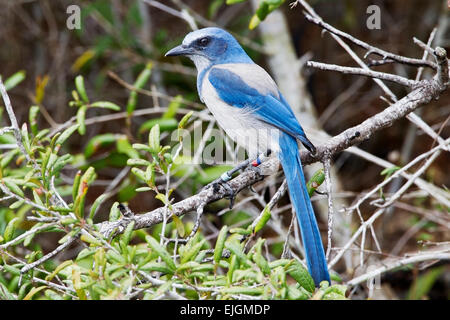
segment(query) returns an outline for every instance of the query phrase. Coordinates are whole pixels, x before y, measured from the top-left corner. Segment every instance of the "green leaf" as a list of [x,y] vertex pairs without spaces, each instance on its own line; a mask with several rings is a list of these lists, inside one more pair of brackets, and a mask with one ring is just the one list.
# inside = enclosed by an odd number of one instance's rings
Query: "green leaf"
[[184,237],[185,234],[185,230],[184,225],[180,218],[178,216],[174,215],[173,214],[172,219],[175,224],[177,232],[180,237]]
[[131,170],[131,172],[139,178],[144,181],[146,181],[145,172],[142,170],[138,168],[134,167]]
[[24,194],[22,190],[12,179],[8,178],[3,178],[2,181],[10,191],[17,195],[24,197]]
[[262,254],[262,245],[264,244],[265,240],[261,238],[260,237],[254,247],[256,252],[253,255],[253,260],[258,266],[265,275],[269,275],[271,271],[269,264]]
[[228,231],[233,234],[236,233],[242,235],[250,235],[251,233],[251,231],[246,229],[237,227],[238,228],[232,228]]
[[81,178],[81,179],[78,190],[77,197],[75,200],[74,205],[74,211],[77,217],[79,218],[83,218],[84,216],[84,209],[85,205],[84,205],[87,192],[88,188],[93,181],[95,180],[96,176],[95,170],[93,167],[89,167],[86,171]]
[[343,285],[334,285],[329,287],[323,286],[321,286],[320,290],[324,292],[321,298],[323,300],[347,300],[345,293],[347,289],[347,286]]
[[255,295],[262,295],[264,291],[264,286],[254,287],[234,286],[232,287],[220,289],[220,292],[224,294],[236,294]]
[[183,117],[180,121],[178,125],[179,130],[180,129],[184,128],[186,124],[189,120],[193,114],[195,112],[191,111],[184,116]]
[[158,124],[157,124],[150,130],[149,137],[149,142],[150,152],[156,154],[159,152],[160,146],[160,128]]
[[87,94],[85,88],[84,84],[84,80],[83,76],[79,75],[75,78],[75,82],[76,88],[77,90],[84,102],[88,103],[89,102]]
[[131,239],[132,233],[134,230],[135,221],[133,219],[127,226],[122,237],[122,241],[124,246],[128,245],[128,244]]
[[[146,67],[138,76],[134,84],[134,87],[138,89],[142,89],[148,81],[150,77],[151,73],[152,65],[151,63],[148,63]],[[133,112],[136,107],[137,103],[137,93],[134,89],[130,94],[127,104],[126,110],[129,115]]]
[[109,109],[115,111],[119,111],[121,110],[120,106],[117,105],[111,102],[107,101],[96,101],[98,102],[91,103],[90,106],[92,107],[96,107],[100,108]]
[[417,277],[409,290],[407,297],[408,300],[419,300],[425,298],[433,286],[436,281],[445,271],[445,266],[442,266],[431,269],[424,274]]
[[324,170],[322,169],[320,169],[316,171],[311,178],[307,183],[307,188],[309,196],[311,197],[320,185],[324,182],[325,178]]
[[216,241],[216,243],[214,251],[214,260],[217,264],[221,260],[227,234],[228,228],[225,224],[220,231]]
[[249,24],[248,28],[251,30],[255,29],[260,23],[261,21],[256,14],[254,14],[251,19],[249,23]]
[[139,269],[145,271],[149,272],[150,271],[155,271],[164,273],[168,274],[172,274],[173,272],[173,270],[172,270],[166,266],[166,264],[159,263],[155,262],[150,262],[140,267]]
[[206,239],[202,239],[201,241],[197,243],[187,250],[186,250],[181,258],[180,262],[183,263],[185,263],[194,259],[196,259],[195,258],[206,241]]
[[394,166],[392,167],[386,168],[379,174],[386,177],[384,178],[386,179],[390,177],[390,176],[400,169],[402,168],[398,166]]
[[46,281],[51,281],[60,271],[73,264],[73,262],[72,260],[68,260],[66,261],[65,261],[56,267],[54,271],[49,275],[48,274],[45,278]]
[[240,244],[230,241],[226,241],[225,243],[225,247],[233,254],[238,257],[240,262],[245,264],[250,267],[252,264],[250,260],[248,258],[243,252]]
[[90,213],[89,216],[90,219],[93,219],[95,215],[98,208],[108,196],[107,194],[102,194],[96,199],[91,207]]
[[79,187],[81,179],[81,170],[79,170],[76,174],[74,178],[74,180],[72,190],[72,197],[73,201],[75,201],[78,195]]
[[[183,100],[182,96],[180,95],[176,95],[169,104],[167,111],[162,115],[162,119],[170,119],[175,117],[178,110],[182,103],[181,101]],[[163,130],[162,128],[161,126],[161,130]]]
[[177,128],[178,124],[177,120],[173,118],[163,119],[165,118],[159,118],[155,119],[152,119],[148,120],[141,125],[139,129],[139,133],[141,134],[152,129],[157,123],[160,127],[160,131],[162,132],[167,131],[171,131]]
[[145,238],[146,241],[152,249],[152,250],[156,252],[166,264],[169,269],[173,272],[176,270],[176,266],[174,261],[172,259],[168,252],[152,237],[148,235]]
[[131,91],[128,99],[127,106],[126,105],[127,114],[129,115],[133,112],[136,107],[137,103],[137,92],[135,91]]
[[91,235],[89,234],[82,234],[79,239],[90,244],[97,246],[101,246],[102,244],[103,243]]
[[271,212],[268,205],[266,205],[260,218],[256,224],[254,229],[253,232],[256,233],[262,229],[270,219],[271,217]]
[[16,229],[17,222],[19,221],[19,217],[16,217],[11,220],[10,220],[5,229],[3,236],[5,242],[7,242],[11,240],[13,236]]
[[3,267],[5,271],[11,273],[12,275],[19,276],[21,275],[21,273],[20,269],[19,269],[15,267],[10,265],[5,264],[1,267]]
[[287,268],[287,273],[293,278],[304,288],[308,291],[312,293],[314,292],[315,288],[314,280],[313,280],[311,276],[305,268],[298,262],[297,261],[293,261]]
[[150,149],[148,145],[141,144],[139,143],[135,143],[132,145],[132,149],[133,148],[137,150],[142,150],[150,152]]
[[177,269],[177,272],[179,272],[183,271],[187,269],[192,269],[200,265],[198,262],[192,261],[187,261],[189,262],[185,262],[179,265]]
[[139,153],[133,148],[129,142],[127,137],[126,136],[122,136],[118,139],[117,140],[117,145],[116,143],[117,149],[117,151],[120,153],[126,154],[129,158],[134,159],[138,159],[139,157]]
[[239,261],[237,256],[232,254],[231,259],[227,274],[227,280],[228,284],[231,284],[233,281],[233,277],[234,273],[239,266]]
[[110,210],[109,219],[110,222],[119,220],[119,219],[121,215],[120,210],[118,208],[119,202],[115,202],[112,206]]
[[137,188],[136,191],[137,192],[143,192],[150,191],[153,189],[149,187],[139,187],[141,188]]
[[259,19],[259,20],[263,21],[265,19],[269,12],[269,5],[266,1],[262,1],[264,2],[261,2],[257,10],[256,11],[256,15]]
[[36,136],[38,132],[37,123],[37,118],[39,111],[39,106],[31,106],[29,112],[29,119],[31,131],[34,136]]
[[245,1],[247,0],[226,0],[226,4],[229,5],[240,3]]
[[134,87],[141,89],[144,87],[144,86],[148,81],[151,75],[152,63],[148,63],[143,71],[139,74],[137,79],[134,84]]
[[96,152],[99,148],[108,146],[115,142],[117,138],[117,135],[109,133],[98,135],[90,139],[85,148],[84,153],[85,157],[88,158]]
[[13,210],[14,210],[20,207],[25,201],[23,198],[22,200],[18,200],[10,205],[9,208]]
[[0,300],[17,300],[16,296],[10,292],[6,286],[1,282],[0,283]]
[[84,135],[86,130],[85,122],[85,118],[87,107],[87,105],[83,105],[78,109],[76,117],[78,126],[79,124],[78,131],[81,134],[79,135]]
[[33,287],[29,292],[23,299],[24,300],[31,300],[33,296],[47,287],[46,285],[42,285],[44,286],[37,287]]
[[151,163],[149,161],[142,159],[128,159],[127,161],[127,165],[130,166],[149,166]]
[[4,84],[5,88],[7,91],[15,87],[16,86],[25,79],[26,75],[26,71],[22,70],[15,73],[7,79],[5,80]]
[[57,158],[55,162],[52,167],[51,174],[49,175],[54,176],[55,176],[59,174],[60,170],[68,163],[73,161],[73,159],[72,155],[68,154],[66,154],[61,157]]
[[295,285],[291,285],[289,286],[288,287],[287,298],[290,300],[306,300],[310,297],[309,296],[305,291],[305,290],[298,289]]
[[85,172],[81,178],[81,183],[79,193],[85,188],[88,186],[95,180],[96,176],[95,170],[93,167],[89,167]]

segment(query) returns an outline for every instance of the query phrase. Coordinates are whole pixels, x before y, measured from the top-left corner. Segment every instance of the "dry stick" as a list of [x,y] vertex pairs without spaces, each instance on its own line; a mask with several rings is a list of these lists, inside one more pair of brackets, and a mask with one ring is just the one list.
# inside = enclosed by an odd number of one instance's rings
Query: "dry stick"
[[78,236],[73,236],[68,238],[65,242],[52,251],[45,255],[41,258],[32,263],[28,264],[27,264],[20,270],[22,275],[23,274],[27,272],[37,266],[43,263],[65,249],[69,246],[76,240],[78,239]]
[[412,236],[413,236],[423,228],[429,221],[426,217],[422,217],[422,219],[409,228],[409,230],[405,232],[402,236],[397,242],[394,247],[390,252],[390,255],[398,255]]
[[330,157],[326,157],[323,161],[323,163],[325,178],[327,192],[328,206],[328,230],[326,258],[328,261],[332,246],[333,217],[334,211],[333,209],[332,192],[332,187],[330,171],[331,161]]
[[438,210],[427,210],[423,208],[416,207],[409,204],[402,202],[398,201],[392,205],[395,206],[395,207],[418,214],[422,216],[428,220],[440,225],[441,225],[445,228],[450,230],[450,217],[446,217],[446,213],[437,211]]
[[296,222],[297,221],[295,213],[291,211],[292,216],[291,217],[291,221],[288,229],[283,247],[283,252],[282,250],[281,258],[284,258],[289,259],[290,257],[290,252],[291,254],[289,247],[289,238],[293,228],[293,226]]
[[321,70],[334,71],[346,74],[360,75],[375,78],[392,82],[411,88],[414,88],[418,83],[417,81],[411,80],[400,76],[387,73],[374,71],[366,69],[350,67],[346,67],[332,64],[327,64],[313,61],[309,61],[305,63],[307,66],[316,68]]
[[54,223],[45,224],[41,226],[37,227],[33,229],[33,228],[25,232],[13,239],[8,242],[4,243],[5,244],[0,245],[0,249],[5,249],[12,245],[14,245],[18,243],[23,239],[24,239],[29,236],[29,235],[38,233],[43,230],[48,229],[48,228],[53,226],[57,226],[57,223],[52,222]]
[[409,257],[405,257],[401,259],[393,258],[389,258],[382,261],[380,263],[381,266],[362,275],[354,278],[346,283],[347,285],[351,286],[355,286],[363,282],[378,276],[390,270],[403,266],[420,262],[432,260],[450,260],[450,254],[447,249],[447,251],[443,251],[433,252],[434,251],[427,252],[423,252],[413,255]]
[[431,155],[440,149],[445,149],[450,143],[450,138],[445,141],[443,145],[439,145],[431,150],[420,155],[398,170],[397,170],[388,178],[376,186],[370,191],[364,194],[364,196],[359,199],[356,204],[353,205],[349,208],[345,209],[346,213],[351,213],[357,208],[365,201],[375,194],[378,190],[386,185],[395,178],[399,177],[401,174],[420,161],[427,157]]
[[[415,181],[416,186],[424,191],[429,195],[434,198],[439,202],[445,205],[450,207],[450,201],[448,193],[432,184],[418,177]],[[357,156],[373,163],[383,168],[391,168],[395,166],[394,164],[356,147],[351,147],[351,148],[344,150]],[[411,179],[412,175],[408,173],[404,172],[400,175],[406,179]]]
[[19,128],[18,123],[13,110],[10,100],[5,87],[2,80],[2,78],[0,75],[0,90],[5,106],[8,115],[11,123],[11,127],[9,127],[8,132],[12,129],[16,142],[20,149],[22,153],[25,157],[27,162],[31,162],[31,159],[24,146],[22,142],[22,137],[21,132]]

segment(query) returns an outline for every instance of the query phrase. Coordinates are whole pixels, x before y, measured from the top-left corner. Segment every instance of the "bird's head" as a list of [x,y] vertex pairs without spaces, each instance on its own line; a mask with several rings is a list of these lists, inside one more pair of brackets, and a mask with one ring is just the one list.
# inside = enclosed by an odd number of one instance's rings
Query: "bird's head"
[[167,52],[165,56],[179,56],[181,55],[189,57],[195,64],[199,71],[213,64],[234,63],[252,63],[252,61],[245,52],[234,37],[226,31],[219,28],[211,27],[194,31],[186,35],[181,45],[174,48]]

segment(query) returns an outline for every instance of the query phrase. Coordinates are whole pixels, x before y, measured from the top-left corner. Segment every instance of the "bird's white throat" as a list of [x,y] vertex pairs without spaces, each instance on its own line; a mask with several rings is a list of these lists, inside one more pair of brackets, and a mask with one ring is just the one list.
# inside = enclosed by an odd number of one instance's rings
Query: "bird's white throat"
[[194,62],[194,63],[198,72],[199,73],[210,65],[211,63],[206,57],[198,55],[192,55],[188,57]]

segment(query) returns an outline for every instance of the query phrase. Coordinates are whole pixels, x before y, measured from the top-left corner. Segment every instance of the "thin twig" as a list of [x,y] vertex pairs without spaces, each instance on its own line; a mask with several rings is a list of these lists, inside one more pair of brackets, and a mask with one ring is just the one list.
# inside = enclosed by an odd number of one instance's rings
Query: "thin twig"
[[307,66],[315,68],[322,70],[333,71],[342,73],[347,74],[360,75],[375,78],[392,82],[411,88],[417,87],[418,82],[396,75],[359,68],[339,66],[339,65],[321,63],[319,62],[309,61],[305,63]]

